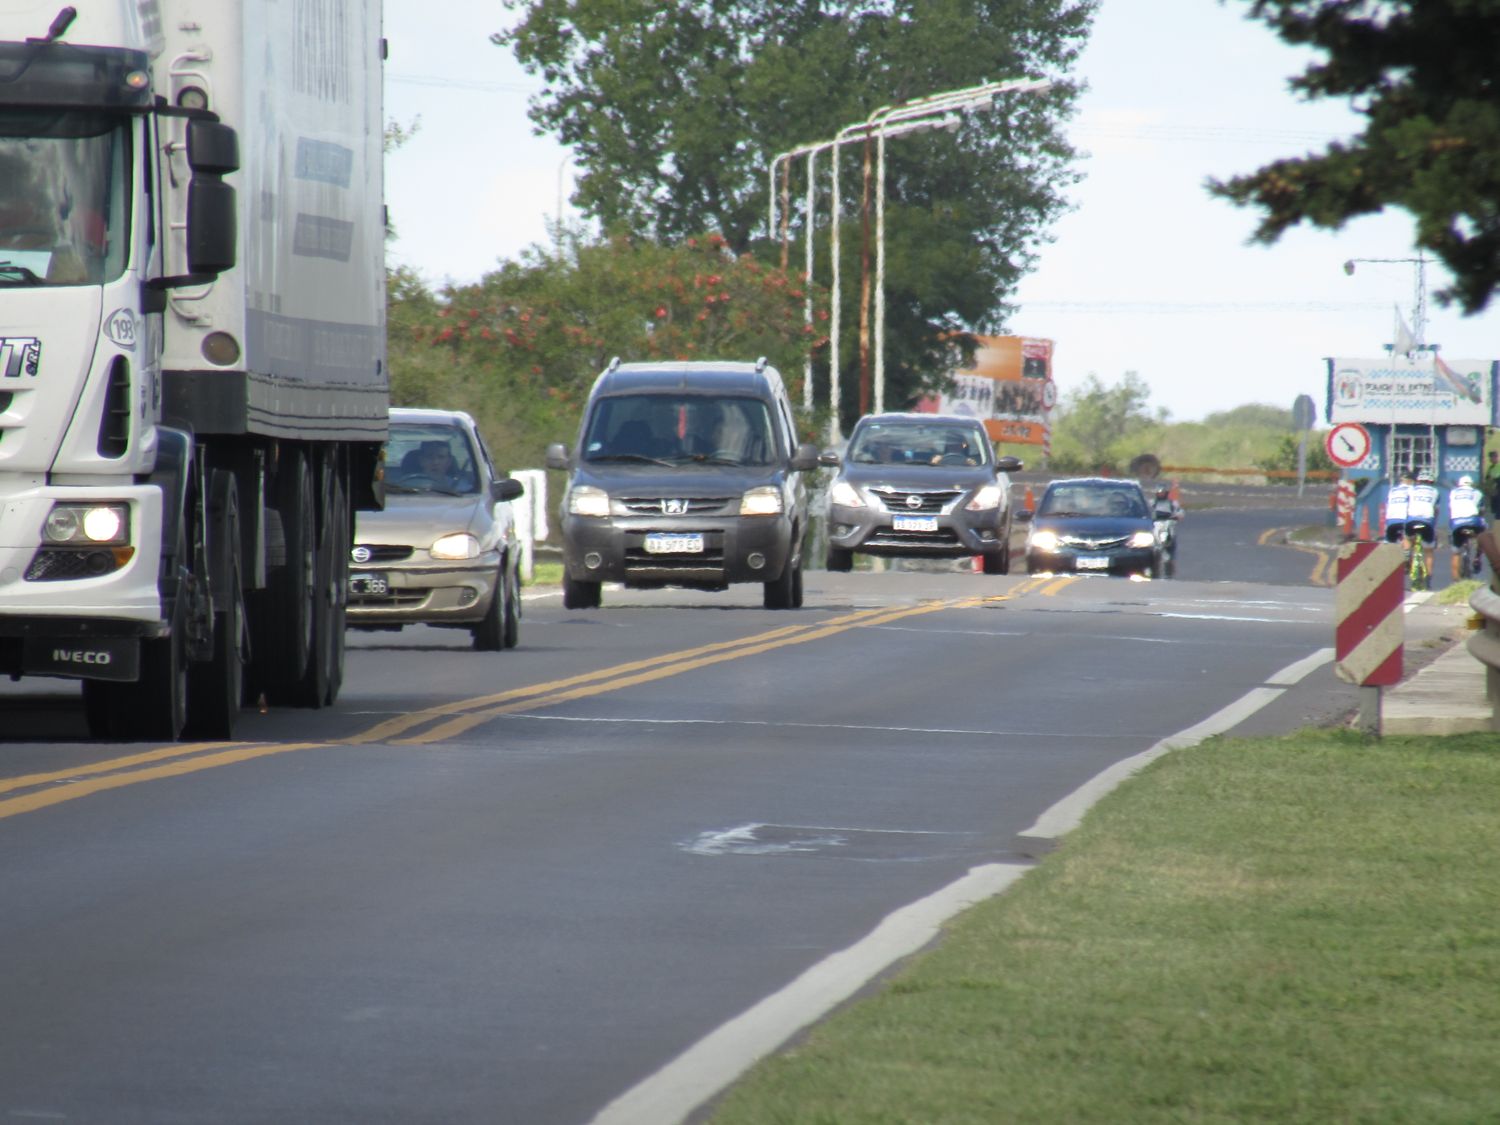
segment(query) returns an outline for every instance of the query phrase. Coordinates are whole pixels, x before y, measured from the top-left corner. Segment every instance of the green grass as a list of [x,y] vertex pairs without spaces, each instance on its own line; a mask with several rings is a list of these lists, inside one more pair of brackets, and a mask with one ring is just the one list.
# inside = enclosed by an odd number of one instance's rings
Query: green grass
[[1433,601],[1437,604],[1462,604],[1467,605],[1473,592],[1484,584],[1481,580],[1469,579],[1455,581],[1434,595]]
[[714,1125],[999,1125],[1003,1123],[1463,1123],[1500,1121],[1500,747],[1492,736],[1370,741],[1346,731],[1309,731],[1283,739],[1219,740],[1168,755],[1101,802],[1062,846],[1008,892],[958,917],[935,948],[911,960],[870,998],[854,1003],[754,1070],[716,1109]]
[[533,567],[533,576],[531,580],[523,584],[527,587],[538,586],[554,586],[562,584],[563,566],[562,562],[544,561],[535,561]]

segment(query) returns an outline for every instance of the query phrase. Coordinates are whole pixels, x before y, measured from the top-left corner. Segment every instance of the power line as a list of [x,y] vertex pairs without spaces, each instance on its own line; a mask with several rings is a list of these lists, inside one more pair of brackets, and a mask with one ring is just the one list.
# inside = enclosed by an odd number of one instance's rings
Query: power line
[[426,75],[411,75],[387,72],[386,81],[404,85],[414,85],[441,88],[454,88],[503,93],[532,93],[538,91],[536,86],[518,83],[505,83],[487,82]]

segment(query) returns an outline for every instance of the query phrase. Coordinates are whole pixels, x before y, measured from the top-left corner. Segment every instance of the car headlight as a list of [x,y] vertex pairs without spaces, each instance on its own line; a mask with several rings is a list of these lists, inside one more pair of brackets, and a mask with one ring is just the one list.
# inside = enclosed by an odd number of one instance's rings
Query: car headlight
[[571,514],[590,517],[607,517],[610,513],[609,495],[603,490],[592,486],[583,485],[572,488],[568,495],[568,509]]
[[1154,531],[1149,531],[1141,530],[1132,534],[1129,540],[1128,545],[1133,548],[1149,548],[1155,546],[1157,541]]
[[750,489],[743,494],[739,514],[743,516],[777,515],[783,511],[783,499],[780,489],[774,486],[764,486]]
[[840,478],[835,480],[830,488],[829,499],[831,504],[852,507],[864,507],[864,501],[856,489],[844,479]]
[[433,559],[450,560],[460,560],[478,557],[481,552],[480,544],[477,538],[469,533],[465,532],[445,535],[437,539],[429,550]]
[[1002,502],[1003,494],[999,484],[992,483],[984,485],[966,505],[966,509],[972,511],[992,510],[998,508]]
[[130,542],[128,506],[122,503],[104,503],[100,504],[56,504],[48,515],[44,525],[44,536],[47,542],[81,545],[124,545]]
[[1048,530],[1033,531],[1029,545],[1030,547],[1043,552],[1051,552],[1056,550],[1059,544],[1059,539],[1055,532]]

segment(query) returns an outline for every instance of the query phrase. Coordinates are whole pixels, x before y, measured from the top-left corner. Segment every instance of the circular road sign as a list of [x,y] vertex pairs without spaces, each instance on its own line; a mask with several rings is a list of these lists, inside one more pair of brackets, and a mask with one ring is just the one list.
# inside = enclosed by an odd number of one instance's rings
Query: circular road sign
[[1346,468],[1355,467],[1365,460],[1371,449],[1371,438],[1369,432],[1359,423],[1343,423],[1331,428],[1325,440],[1325,448],[1330,458],[1335,464]]
[[1049,411],[1055,407],[1057,400],[1057,392],[1055,382],[1049,379],[1044,382],[1042,389],[1042,402],[1044,409]]

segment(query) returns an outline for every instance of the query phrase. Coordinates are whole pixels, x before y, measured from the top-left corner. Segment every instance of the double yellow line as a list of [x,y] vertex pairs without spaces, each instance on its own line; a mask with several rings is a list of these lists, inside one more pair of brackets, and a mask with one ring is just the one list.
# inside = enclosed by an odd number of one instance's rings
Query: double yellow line
[[[1331,551],[1308,545],[1296,543],[1290,539],[1290,528],[1271,528],[1262,533],[1257,540],[1257,545],[1262,546],[1278,545],[1314,555],[1317,559],[1309,576],[1309,582],[1314,585],[1330,586],[1334,583],[1327,572],[1333,557]],[[1277,535],[1284,537],[1280,543],[1276,542]]]
[[1027,578],[1006,593],[976,598],[936,600],[895,608],[874,608],[855,611],[815,624],[791,624],[748,637],[673,652],[570,677],[445,704],[394,717],[343,739],[285,743],[186,743],[73,768],[0,780],[0,820],[101,792],[290,752],[334,746],[371,744],[424,745],[451,739],[501,715],[531,710],[603,694],[782,648],[824,639],[853,629],[876,627],[923,614],[1003,602],[1035,591],[1050,597],[1075,578],[1043,575]]

